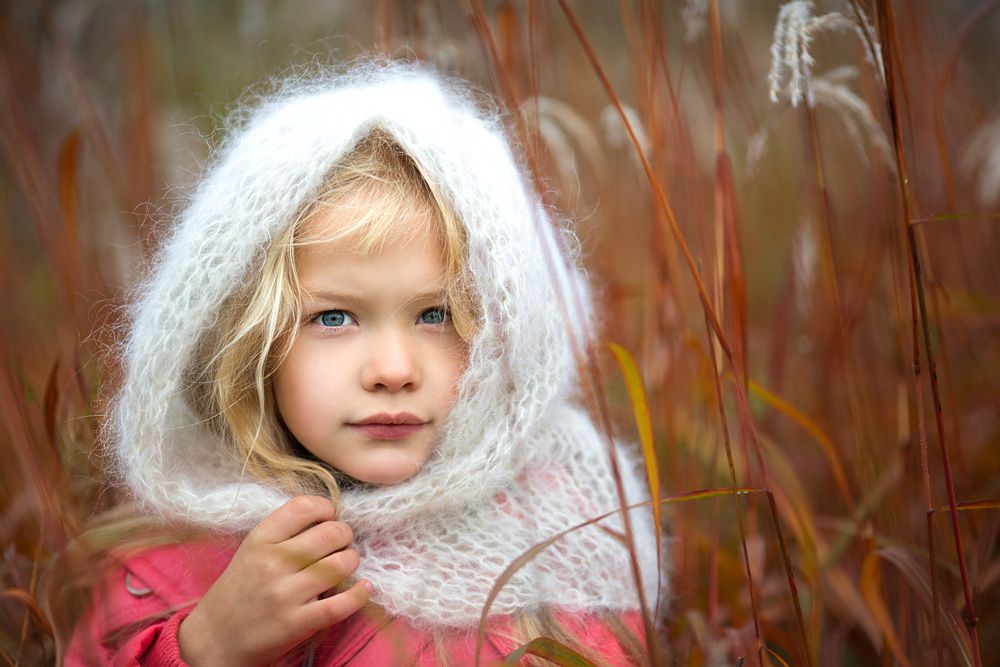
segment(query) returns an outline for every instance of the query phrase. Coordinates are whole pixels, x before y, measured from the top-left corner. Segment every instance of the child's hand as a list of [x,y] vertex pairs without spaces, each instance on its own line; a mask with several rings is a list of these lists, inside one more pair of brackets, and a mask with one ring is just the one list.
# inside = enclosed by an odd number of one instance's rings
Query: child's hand
[[179,627],[178,640],[183,659],[191,665],[247,665],[270,662],[317,632],[343,620],[360,609],[370,597],[370,583],[361,580],[345,592],[323,598],[319,596],[342,582],[355,571],[359,563],[358,553],[350,547],[353,533],[347,524],[337,521],[330,500],[312,496],[300,496],[291,500],[268,516],[246,536],[229,565]]

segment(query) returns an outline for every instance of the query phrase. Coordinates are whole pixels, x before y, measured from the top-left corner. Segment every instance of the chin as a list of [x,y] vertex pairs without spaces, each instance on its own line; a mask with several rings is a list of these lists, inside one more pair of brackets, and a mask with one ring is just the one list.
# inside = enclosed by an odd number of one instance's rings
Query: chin
[[368,484],[384,486],[398,484],[406,481],[413,477],[420,469],[407,467],[399,469],[386,469],[358,471],[358,475],[351,475],[356,479]]

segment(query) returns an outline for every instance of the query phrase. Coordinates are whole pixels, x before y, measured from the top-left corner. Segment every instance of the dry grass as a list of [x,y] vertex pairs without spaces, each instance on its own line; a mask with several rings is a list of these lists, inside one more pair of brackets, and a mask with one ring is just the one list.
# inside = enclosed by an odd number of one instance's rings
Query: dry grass
[[996,664],[1000,659],[1000,539],[1000,273],[998,233],[1000,92],[995,75],[1000,2],[833,0],[794,4],[626,0],[619,2],[436,2],[314,3],[307,12],[291,3],[89,3],[8,2],[0,11],[0,204],[7,220],[0,230],[6,312],[0,327],[0,452],[0,654],[5,664],[40,664],[55,656],[54,633],[82,604],[47,567],[89,516],[116,503],[115,493],[103,487],[95,436],[101,413],[99,386],[113,383],[117,368],[99,357],[113,336],[124,289],[188,186],[229,105],[245,87],[295,64],[346,58],[364,49],[419,56],[478,80],[523,114],[509,117],[548,201],[578,218],[586,260],[601,288],[595,331],[620,348],[594,350],[590,360],[594,408],[656,455],[649,477],[660,489],[674,592],[662,620],[667,665],[755,664]]

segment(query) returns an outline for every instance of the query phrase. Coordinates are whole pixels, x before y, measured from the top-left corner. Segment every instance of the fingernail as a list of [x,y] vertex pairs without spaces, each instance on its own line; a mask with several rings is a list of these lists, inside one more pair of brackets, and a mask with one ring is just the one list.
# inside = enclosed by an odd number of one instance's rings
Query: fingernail
[[369,593],[373,593],[374,592],[374,588],[373,584],[369,581],[366,580],[362,582],[364,587]]

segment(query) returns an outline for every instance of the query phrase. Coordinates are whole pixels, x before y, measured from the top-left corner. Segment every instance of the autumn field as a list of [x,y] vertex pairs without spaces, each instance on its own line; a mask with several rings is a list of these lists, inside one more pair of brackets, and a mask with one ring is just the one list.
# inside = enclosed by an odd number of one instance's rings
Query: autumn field
[[660,665],[1000,665],[1000,186],[1000,1],[819,0],[784,3],[740,0],[264,2],[13,1],[0,5],[0,253],[4,314],[0,322],[0,658],[8,665],[54,662],[86,597],[72,579],[89,564],[67,561],[66,549],[96,517],[124,501],[102,471],[101,417],[120,370],[115,355],[131,287],[174,214],[181,209],[237,108],[281,79],[366,54],[428,62],[473,81],[503,104],[507,126],[547,204],[573,223],[596,296],[590,353],[580,356],[584,395],[601,425],[644,452],[670,574],[669,594],[648,609],[661,636],[650,658]]

